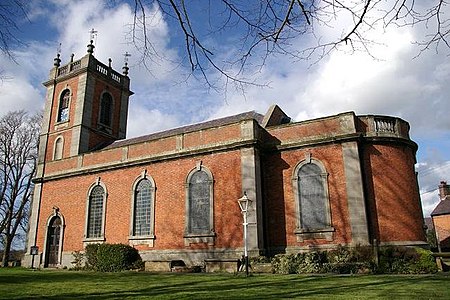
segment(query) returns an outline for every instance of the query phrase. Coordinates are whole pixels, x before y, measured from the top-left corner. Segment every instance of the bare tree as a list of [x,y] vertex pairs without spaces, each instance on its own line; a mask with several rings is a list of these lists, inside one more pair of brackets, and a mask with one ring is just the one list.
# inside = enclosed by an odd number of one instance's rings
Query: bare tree
[[[370,56],[370,45],[377,42],[370,39],[368,35],[371,30],[397,26],[424,26],[427,30],[423,39],[417,42],[421,51],[432,48],[437,50],[442,46],[450,51],[450,11],[448,0],[417,1],[413,0],[286,0],[221,0],[207,1],[163,0],[134,0],[135,17],[131,32],[132,40],[143,55],[143,63],[148,59],[152,60],[164,54],[157,53],[148,35],[147,21],[154,18],[148,7],[158,7],[173,29],[177,27],[180,38],[184,43],[185,61],[189,65],[194,76],[198,74],[210,86],[215,86],[211,79],[211,74],[215,74],[229,82],[236,83],[240,86],[255,83],[248,80],[248,72],[256,72],[265,63],[267,58],[279,55],[288,56],[295,60],[305,59],[318,61],[340,47],[352,51],[365,50]],[[216,47],[223,31],[234,34],[234,48],[226,57],[217,55]],[[342,20],[347,26],[332,29],[338,32],[331,38],[323,36],[318,29],[332,26]],[[299,38],[306,42],[299,47]],[[203,14],[204,18],[198,21],[198,16]],[[217,44],[211,43],[211,39],[215,39]]]
[[2,0],[0,3],[0,51],[5,55],[12,59],[14,59],[11,48],[16,45],[21,43],[16,34],[20,29],[20,23],[18,23],[18,20],[22,20],[27,17],[25,1],[21,0]]
[[35,172],[37,153],[37,146],[40,127],[40,115],[34,115],[30,117],[23,111],[16,111],[8,113],[0,119],[0,237],[2,238],[4,248],[2,260],[2,266],[7,266],[9,255],[13,241],[18,233],[26,230],[26,224],[28,217],[29,204],[32,194],[33,185],[31,180]]
[[[423,38],[417,42],[421,51],[433,48],[437,50],[443,47],[450,51],[450,15],[449,0],[258,0],[131,0],[134,10],[134,20],[131,25],[130,34],[131,41],[142,54],[141,63],[145,66],[160,59],[165,59],[164,53],[159,53],[149,34],[149,27],[152,21],[161,16],[168,22],[174,36],[184,44],[184,62],[190,67],[191,75],[198,76],[211,87],[215,86],[217,80],[236,83],[240,86],[254,83],[251,75],[264,65],[267,58],[279,55],[289,56],[294,60],[305,59],[316,61],[321,59],[337,49],[342,48],[352,51],[362,50],[370,53],[370,45],[377,42],[370,39],[369,34],[371,30],[396,26],[423,26],[425,32]],[[0,50],[7,55],[11,55],[9,44],[16,41],[13,31],[18,29],[16,21],[18,16],[27,16],[23,0],[3,0],[0,6]],[[330,37],[323,34],[321,30],[328,27],[336,33]],[[124,2],[123,0],[106,0],[113,5]],[[232,44],[225,56],[223,46]],[[345,23],[342,27],[332,27],[340,23]],[[226,37],[226,41],[220,40]]]

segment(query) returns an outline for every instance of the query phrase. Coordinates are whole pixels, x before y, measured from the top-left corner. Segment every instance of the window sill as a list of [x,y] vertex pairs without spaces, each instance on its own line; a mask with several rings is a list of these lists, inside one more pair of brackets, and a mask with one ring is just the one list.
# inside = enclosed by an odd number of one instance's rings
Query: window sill
[[327,241],[332,241],[333,239],[333,233],[335,232],[335,228],[333,227],[326,227],[328,228],[314,229],[296,229],[295,232],[294,232],[297,238],[297,242],[303,242],[304,240],[319,239],[324,239]]
[[97,129],[102,132],[109,133],[107,134],[112,134],[112,128],[111,126],[100,123],[97,124]]
[[90,244],[101,244],[105,243],[105,240],[107,240],[103,237],[97,237],[95,238],[85,238],[83,241],[83,246],[85,247]]
[[150,247],[154,247],[154,243],[155,237],[154,235],[150,235],[146,236],[130,236],[129,239],[129,243],[131,246],[142,245],[146,245]]
[[54,127],[56,130],[64,128],[67,128],[69,124],[69,120],[65,120],[67,121],[59,121],[55,123]]
[[185,246],[189,246],[192,244],[205,243],[213,247],[216,235],[213,231],[212,233],[204,234],[185,234],[184,237]]

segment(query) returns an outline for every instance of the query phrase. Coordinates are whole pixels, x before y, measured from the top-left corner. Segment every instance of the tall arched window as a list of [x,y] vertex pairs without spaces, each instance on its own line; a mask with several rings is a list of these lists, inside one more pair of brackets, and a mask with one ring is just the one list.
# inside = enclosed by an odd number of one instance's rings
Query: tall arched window
[[327,180],[328,174],[320,161],[314,159],[310,159],[299,163],[295,169],[293,176],[293,185],[294,195],[296,199],[297,215],[297,228],[296,233],[300,234],[309,233],[318,233],[310,235],[307,234],[299,238],[324,238],[331,239],[331,232],[335,230],[331,227],[331,216],[328,192],[328,184]]
[[213,237],[215,236],[213,223],[213,180],[211,172],[203,166],[200,165],[189,173],[186,184],[186,214],[185,241],[186,245],[195,242],[199,242],[213,244]]
[[149,236],[153,235],[153,208],[154,188],[151,181],[147,179],[142,179],[136,186],[134,194],[134,206],[133,225],[132,236]]
[[89,195],[88,212],[87,228],[86,237],[89,238],[99,238],[103,237],[103,225],[104,211],[105,189],[100,185],[95,185],[91,190]]
[[103,125],[110,127],[111,127],[112,123],[113,102],[112,96],[108,93],[104,92],[102,96],[100,103],[100,115],[99,122]]
[[70,90],[67,89],[63,91],[60,98],[59,105],[58,113],[57,122],[64,122],[68,121],[69,117],[69,108],[70,94]]

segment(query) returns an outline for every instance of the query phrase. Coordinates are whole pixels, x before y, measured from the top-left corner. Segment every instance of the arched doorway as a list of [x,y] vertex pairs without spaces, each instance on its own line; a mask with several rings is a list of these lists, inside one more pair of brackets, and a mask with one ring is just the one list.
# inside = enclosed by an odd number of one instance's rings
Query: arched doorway
[[44,267],[56,267],[59,265],[60,261],[59,262],[60,255],[62,226],[62,222],[60,216],[55,216],[50,220],[47,231],[46,252],[45,259],[45,263]]

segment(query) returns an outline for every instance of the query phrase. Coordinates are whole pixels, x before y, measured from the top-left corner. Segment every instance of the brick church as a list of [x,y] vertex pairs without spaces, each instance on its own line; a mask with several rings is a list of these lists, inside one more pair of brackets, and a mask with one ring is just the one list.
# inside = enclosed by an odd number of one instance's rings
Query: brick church
[[417,146],[409,137],[409,123],[395,117],[369,115],[359,116],[351,112],[294,123],[277,105],[272,106],[265,115],[249,112],[125,140],[130,92],[130,81],[126,63],[121,74],[98,60],[93,55],[94,46],[90,43],[86,56],[62,65],[58,55],[45,85],[47,89],[34,194],[31,209],[25,265],[39,267],[72,267],[73,251],[81,251],[89,243],[122,243],[131,245],[139,250],[144,262],[182,260],[188,265],[201,265],[208,259],[236,259],[243,254],[243,217],[237,200],[245,194],[250,199],[248,213],[248,249],[251,256],[335,248],[339,245],[425,245],[422,211],[414,166]]

